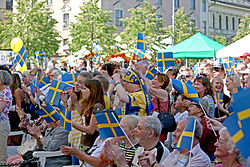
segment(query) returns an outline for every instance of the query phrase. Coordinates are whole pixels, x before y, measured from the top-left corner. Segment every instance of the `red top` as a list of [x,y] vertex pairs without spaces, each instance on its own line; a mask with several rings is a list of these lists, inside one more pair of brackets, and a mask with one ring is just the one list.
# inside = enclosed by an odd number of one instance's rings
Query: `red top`
[[[160,104],[161,113],[162,112],[169,112],[170,102],[170,98],[168,94],[168,100],[164,102],[159,100]],[[157,98],[158,99],[157,97],[153,97],[152,100],[152,102],[155,108],[152,110],[152,114],[154,111],[159,112],[159,107],[158,102]]]

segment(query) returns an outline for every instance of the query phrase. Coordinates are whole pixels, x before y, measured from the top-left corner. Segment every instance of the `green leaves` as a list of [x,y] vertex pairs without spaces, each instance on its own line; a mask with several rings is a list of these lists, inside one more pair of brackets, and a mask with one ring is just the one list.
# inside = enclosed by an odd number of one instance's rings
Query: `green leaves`
[[250,19],[247,14],[245,15],[244,15],[240,21],[240,22],[236,35],[233,39],[234,42],[244,37],[249,34],[250,34],[250,27],[249,29],[250,23]]
[[1,49],[10,49],[10,45],[11,41],[14,37],[19,37],[23,40],[24,46],[28,52],[29,59],[34,61],[35,57],[35,52],[38,51],[44,50],[47,57],[54,56],[59,48],[60,40],[59,32],[55,28],[57,21],[54,19],[50,18],[51,12],[49,12],[49,8],[45,7],[45,1],[40,2],[34,1],[32,6],[32,0],[23,0],[21,1],[17,1],[17,13],[11,13],[7,11],[4,11],[4,16],[8,19],[0,26],[2,30],[0,36],[1,39],[3,39],[3,43],[0,46]]

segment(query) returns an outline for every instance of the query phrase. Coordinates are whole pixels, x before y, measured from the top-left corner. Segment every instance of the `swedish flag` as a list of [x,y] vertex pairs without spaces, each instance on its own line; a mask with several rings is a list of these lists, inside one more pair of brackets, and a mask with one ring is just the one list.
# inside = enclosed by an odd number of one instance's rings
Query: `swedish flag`
[[38,82],[38,87],[41,88],[46,85],[50,83],[50,79],[43,75]]
[[54,80],[53,78],[48,94],[45,100],[45,102],[48,104],[53,104],[57,106],[58,106],[59,102],[60,102],[60,98],[59,93],[63,91],[64,91],[65,83],[61,82],[62,81]]
[[146,51],[147,50],[147,46],[145,37],[144,37],[143,33],[138,33],[137,38],[137,49],[144,50]]
[[250,154],[248,147],[245,147],[248,145],[250,138],[250,127],[249,129],[250,123],[250,107],[249,100],[250,92],[250,88],[247,89],[234,94],[233,95],[234,102],[232,103],[232,107],[234,112],[224,121],[224,123],[228,130],[233,140],[240,152],[243,156],[245,158],[247,158]]
[[197,92],[193,86],[187,83],[185,83],[181,81],[177,80],[173,78],[172,79],[172,84],[175,90],[179,92],[191,100],[197,103],[198,105],[199,103],[199,98]]
[[192,148],[194,133],[196,122],[196,120],[189,120],[178,141],[176,147],[179,149],[187,149],[191,150]]
[[39,52],[35,52],[37,59],[41,60],[41,59],[46,57],[45,52],[43,51],[37,51]]
[[134,48],[134,49],[133,53],[138,56],[142,58],[144,58],[146,50]]
[[46,120],[47,123],[54,122],[60,119],[60,115],[59,114],[54,108],[52,105],[48,104],[46,107],[42,107],[40,110],[36,110],[35,112]]
[[125,135],[118,122],[118,121],[115,116],[114,113],[104,110],[103,112],[95,112],[95,114],[99,130],[101,140],[109,137],[114,137],[125,136]]
[[195,63],[197,64],[191,69],[194,71],[194,78],[196,78],[200,72],[199,69],[199,62]]
[[175,66],[173,55],[173,53],[171,52],[158,52],[157,55],[157,66],[159,67],[163,67],[167,68],[171,66]]
[[162,73],[166,72],[168,68],[164,67],[158,67],[158,70]]
[[65,130],[70,131],[72,130],[72,127],[71,122],[72,124],[71,117],[71,113],[67,108],[60,104],[59,103],[60,115],[60,122],[64,128]]
[[236,88],[236,92],[238,92],[244,90],[241,86],[239,86]]
[[66,73],[62,75],[62,81],[69,84],[73,85],[76,81],[77,76],[78,78],[79,73],[75,73],[69,74],[71,73]]
[[120,122],[123,116],[122,111],[122,109],[120,108],[116,109],[114,110],[116,111],[114,111],[117,117],[118,117],[118,121]]
[[220,58],[214,58],[214,62],[218,62],[216,61],[220,62],[216,64],[222,64],[222,59]]
[[216,97],[218,102],[221,104],[223,103],[223,93],[216,93]]
[[10,57],[11,67],[12,71],[17,65],[17,63],[16,56],[11,52],[10,52]]
[[97,63],[101,62],[100,61],[100,56],[97,54],[95,54],[93,58],[96,62]]
[[27,58],[28,54],[25,48],[23,46],[20,51],[19,51],[17,56],[16,57],[17,62],[19,63],[21,67],[22,67],[25,62],[26,58]]
[[229,66],[228,67],[227,63],[223,63],[224,67],[224,68],[226,75],[230,75],[231,72]]
[[157,72],[158,72],[155,67],[151,66],[150,66],[146,72],[145,75],[145,77],[151,80],[152,80]]

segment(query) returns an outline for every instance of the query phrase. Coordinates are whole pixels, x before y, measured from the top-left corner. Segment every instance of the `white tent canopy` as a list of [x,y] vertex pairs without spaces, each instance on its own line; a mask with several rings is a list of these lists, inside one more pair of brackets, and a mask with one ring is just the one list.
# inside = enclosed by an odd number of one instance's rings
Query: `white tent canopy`
[[221,49],[216,52],[216,57],[219,58],[227,58],[228,56],[235,57],[239,57],[243,55],[244,53],[249,52],[250,54],[250,34],[237,41],[231,44],[226,47]]

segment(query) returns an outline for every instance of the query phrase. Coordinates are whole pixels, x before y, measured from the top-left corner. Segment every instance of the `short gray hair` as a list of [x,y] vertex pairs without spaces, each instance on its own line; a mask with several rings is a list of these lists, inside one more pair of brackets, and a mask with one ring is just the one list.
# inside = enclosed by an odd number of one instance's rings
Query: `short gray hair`
[[199,119],[197,117],[191,116],[186,117],[187,120],[196,120],[195,130],[194,133],[194,137],[199,140],[201,138],[202,134],[202,126]]
[[87,78],[87,80],[92,79],[93,79],[93,76],[90,72],[86,71],[81,71],[79,75],[80,75],[85,78]]
[[53,73],[51,74],[56,73],[57,77],[58,80],[62,78],[62,72],[58,70],[54,70],[51,72]]
[[146,116],[140,119],[145,120],[144,125],[146,129],[153,129],[154,131],[154,135],[155,137],[159,137],[161,133],[162,129],[162,126],[160,121],[157,117],[151,116]]
[[6,86],[10,86],[12,82],[12,78],[10,74],[8,74],[10,73],[4,70],[0,70],[0,83]]
[[140,64],[145,67],[149,67],[150,65],[150,63],[146,60],[142,60],[137,63]]
[[135,129],[137,126],[140,120],[140,117],[135,115],[126,115],[122,117],[122,121],[123,119],[127,124],[128,127],[130,131]]

